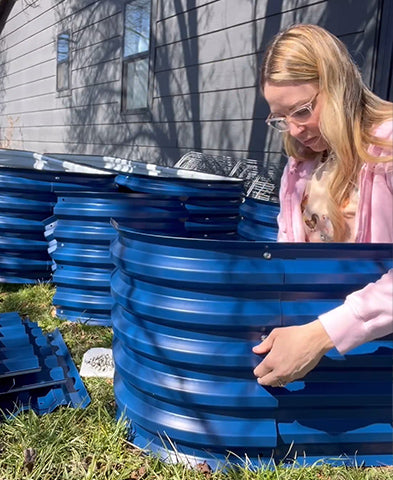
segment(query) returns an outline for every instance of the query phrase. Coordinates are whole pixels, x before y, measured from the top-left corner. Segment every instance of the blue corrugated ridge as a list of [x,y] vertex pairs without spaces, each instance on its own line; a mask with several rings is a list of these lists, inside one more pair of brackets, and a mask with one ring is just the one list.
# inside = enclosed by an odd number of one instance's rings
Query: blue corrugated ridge
[[241,218],[238,225],[238,230],[239,235],[249,240],[258,240],[275,241],[278,234],[278,229],[277,218],[279,211],[279,205],[276,203],[260,200],[250,197],[246,197],[240,208],[240,212]]
[[38,414],[48,413],[61,405],[85,408],[91,401],[59,331],[44,334],[37,324],[26,319],[22,320],[16,312],[0,314],[0,409],[7,415],[15,415],[22,411],[32,408]]

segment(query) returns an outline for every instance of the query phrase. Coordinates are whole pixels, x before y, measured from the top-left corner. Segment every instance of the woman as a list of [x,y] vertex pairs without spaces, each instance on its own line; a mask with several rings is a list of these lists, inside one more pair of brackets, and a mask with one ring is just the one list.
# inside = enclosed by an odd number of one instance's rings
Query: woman
[[[275,36],[267,51],[262,65],[261,89],[271,111],[266,121],[268,125],[282,132],[285,147],[289,160],[283,174],[280,192],[280,205],[278,242],[393,242],[393,172],[392,155],[393,105],[374,95],[363,83],[360,73],[342,42],[321,27],[303,24],[293,26]],[[335,346],[341,354],[363,343],[393,332],[393,269],[378,281],[347,297],[344,304],[306,325],[275,329],[264,341],[252,350],[257,354],[266,354],[264,359],[253,372],[261,385],[282,386],[305,375],[316,366],[324,354]]]

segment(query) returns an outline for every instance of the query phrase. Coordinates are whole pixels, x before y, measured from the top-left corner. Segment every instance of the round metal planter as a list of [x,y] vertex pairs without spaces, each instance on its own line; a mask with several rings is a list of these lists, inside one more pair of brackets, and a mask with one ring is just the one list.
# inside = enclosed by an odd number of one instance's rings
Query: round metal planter
[[259,360],[250,349],[274,327],[310,322],[319,314],[338,305],[347,294],[375,280],[393,264],[390,245],[314,244],[280,244],[267,242],[196,239],[140,233],[114,221],[118,234],[111,246],[111,254],[117,268],[112,277],[111,287],[115,304],[112,314],[114,337],[115,382],[114,387],[119,416],[124,415],[130,422],[134,442],[144,448],[149,448],[169,459],[187,458],[192,463],[206,460],[211,466],[225,462],[228,456],[234,463],[247,456],[253,464],[303,456],[310,465],[317,459],[341,456],[349,461],[386,462],[391,458],[391,367],[392,344],[390,340],[375,341],[355,350],[343,358],[335,350],[328,353],[317,368],[302,381],[294,382],[285,388],[261,388],[251,372]]

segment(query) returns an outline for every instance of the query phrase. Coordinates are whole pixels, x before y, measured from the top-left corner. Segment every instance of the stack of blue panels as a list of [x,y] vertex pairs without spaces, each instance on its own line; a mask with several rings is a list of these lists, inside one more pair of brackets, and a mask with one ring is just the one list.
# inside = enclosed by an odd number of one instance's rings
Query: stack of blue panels
[[56,285],[56,292],[52,301],[57,307],[57,314],[61,319],[100,326],[110,326],[113,303],[110,290],[110,279],[114,266],[110,256],[110,244],[117,234],[110,222],[112,217],[134,228],[166,234],[184,231],[184,219],[188,215],[183,205],[175,199],[162,196],[158,197],[146,194],[118,192],[58,192],[58,199],[54,209],[54,218],[48,223],[46,233],[48,242],[56,241],[56,247],[51,254],[56,264],[56,270],[52,280]]
[[47,250],[47,243],[44,236],[44,228],[41,221],[52,214],[55,197],[49,184],[45,189],[45,183],[38,178],[29,178],[28,173],[14,169],[0,169],[0,176],[0,281],[10,283],[30,283],[39,279],[46,280],[50,278],[52,271],[52,262]]
[[36,323],[21,319],[17,312],[0,314],[0,409],[7,415],[15,415],[24,410],[32,409],[38,414],[50,413],[56,408],[61,405],[84,408],[90,403],[90,399],[61,335],[58,330],[45,335]]
[[45,227],[43,221],[53,215],[53,208],[57,199],[56,190],[94,190],[114,191],[116,188],[113,181],[114,176],[107,172],[58,160],[32,152],[0,149],[0,282],[13,283],[33,283],[39,280],[51,280],[54,264],[48,252],[48,245],[44,235]]
[[243,196],[243,181],[234,178],[155,165],[143,164],[139,162],[133,162],[130,175],[120,174],[114,179],[118,185],[131,191],[144,193],[157,196],[167,196],[182,202],[186,209],[188,216],[184,223],[185,231],[188,236],[218,238],[230,238],[235,236],[237,232],[237,226],[240,218],[239,211]]

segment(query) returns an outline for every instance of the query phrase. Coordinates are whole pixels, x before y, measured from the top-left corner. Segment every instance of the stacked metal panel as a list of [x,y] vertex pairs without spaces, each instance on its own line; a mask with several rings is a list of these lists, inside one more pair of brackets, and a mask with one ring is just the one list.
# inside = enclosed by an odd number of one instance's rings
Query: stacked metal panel
[[106,194],[98,192],[59,193],[54,210],[54,220],[46,226],[46,238],[56,241],[56,248],[50,246],[57,268],[53,279],[56,286],[56,293],[53,300],[60,318],[92,325],[110,326],[113,302],[110,292],[110,278],[114,266],[110,259],[109,246],[117,233],[110,225],[110,220],[119,221],[141,231],[151,231],[162,234],[186,235],[201,234],[208,236],[235,235],[238,221],[242,189],[240,180],[213,175],[208,175],[104,156],[55,154],[47,154],[61,162],[70,162],[90,168],[95,168],[117,174],[115,180],[120,190],[116,193]]
[[52,275],[53,263],[48,251],[48,247],[45,235],[45,219],[53,215],[53,208],[56,202],[56,190],[83,190],[88,189],[103,190],[114,190],[115,186],[113,182],[114,176],[102,171],[92,168],[80,166],[65,161],[61,161],[32,152],[2,149],[0,155],[0,282],[15,283],[33,283],[39,280],[50,280]]
[[116,237],[116,232],[109,221],[113,218],[141,231],[152,231],[164,234],[184,232],[183,226],[187,213],[182,203],[174,199],[144,194],[112,192],[58,192],[58,198],[54,210],[54,220],[46,226],[48,239],[55,238],[56,247],[51,254],[56,263],[56,269],[53,279],[57,289],[52,302],[57,306],[57,315],[63,319],[92,325],[111,326],[111,311],[113,304],[110,288],[111,274],[114,268],[110,255],[110,243]]
[[195,172],[218,173],[234,178],[243,179],[244,201],[240,207],[240,219],[238,223],[237,230],[239,237],[251,240],[276,241],[278,232],[277,217],[279,212],[278,195],[278,187],[271,179],[271,173],[263,163],[252,159],[237,159],[226,156],[216,156],[200,152],[187,152],[176,164],[176,167],[191,170]]
[[50,413],[56,408],[61,405],[84,408],[90,403],[90,399],[59,331],[57,330],[48,334],[44,334],[37,324],[28,320],[24,320],[15,312],[0,314],[0,408],[7,415],[15,415],[24,410],[32,409],[38,414]]
[[188,236],[223,238],[236,236],[239,217],[239,210],[242,200],[243,189],[241,180],[233,178],[181,169],[145,164],[138,162],[133,162],[129,174],[119,174],[115,180],[118,185],[131,191],[155,195],[162,195],[169,196],[183,203],[188,213],[188,217],[184,223],[185,231]]
[[44,235],[44,228],[41,222],[46,217],[51,215],[54,202],[54,195],[51,191],[50,186],[38,178],[32,178],[25,172],[10,170],[0,169],[0,281],[10,283],[31,283],[38,279],[47,280],[52,276],[52,262],[47,251],[47,245]]
[[317,315],[337,306],[347,294],[375,280],[392,266],[391,246],[383,244],[278,244],[269,242],[198,239],[163,236],[137,232],[119,224],[117,237],[111,248],[113,258],[118,268],[112,276],[112,291],[115,302],[112,319],[114,333],[115,395],[119,412],[131,421],[135,443],[176,459],[186,455],[190,462],[208,461],[211,465],[224,461],[231,451],[230,460],[235,462],[247,456],[256,466],[273,458],[277,461],[294,458],[309,464],[322,458],[327,461],[352,464],[358,462],[373,465],[392,463],[392,407],[391,384],[393,342],[389,339],[372,342],[341,358],[334,350],[326,355],[318,367],[302,381],[294,382],[283,388],[261,388],[251,373],[259,359],[250,351],[263,335],[276,326],[301,324],[314,320]]
[[249,240],[258,240],[275,241],[277,238],[278,230],[277,217],[279,213],[279,205],[276,203],[260,200],[250,197],[246,197],[240,208],[240,212],[241,218],[238,225],[238,234],[242,237]]

